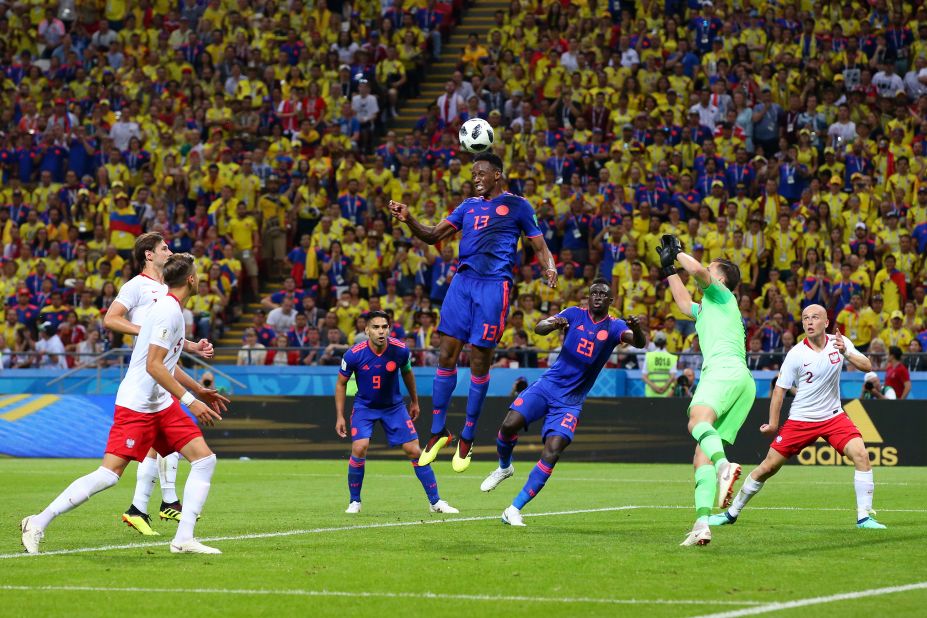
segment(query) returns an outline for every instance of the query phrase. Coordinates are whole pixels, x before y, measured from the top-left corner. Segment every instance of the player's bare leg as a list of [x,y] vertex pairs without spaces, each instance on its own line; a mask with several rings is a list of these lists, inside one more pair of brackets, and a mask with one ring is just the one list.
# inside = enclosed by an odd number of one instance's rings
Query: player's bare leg
[[352,442],[351,455],[349,459],[348,476],[349,495],[350,495],[349,505],[344,513],[353,514],[361,512],[361,494],[365,470],[366,456],[369,445],[369,439],[357,439]]
[[422,485],[430,505],[430,512],[435,513],[443,513],[452,514],[459,513],[459,510],[451,506],[444,500],[440,498],[436,478],[430,464],[420,465],[420,457],[422,452],[417,439],[411,440],[403,444],[402,448],[413,467],[416,476]]
[[[741,465],[728,461],[725,454],[722,439],[714,428],[714,424],[718,418],[716,412],[706,405],[694,405],[689,412],[688,430],[698,443],[701,450],[714,466],[718,487],[718,508],[724,508],[728,507],[733,496],[733,486],[741,473]],[[706,517],[711,514],[709,505],[709,512],[697,516]],[[697,512],[700,508],[700,504],[696,504]],[[701,505],[702,512],[705,505]]]
[[221,554],[220,550],[202,544],[194,538],[194,529],[208,495],[216,463],[216,457],[206,443],[203,437],[198,436],[182,447],[180,453],[191,463],[191,469],[185,485],[183,502],[185,507],[182,513],[176,534],[170,545],[171,553],[188,553]]
[[477,424],[489,386],[489,371],[495,351],[491,348],[471,346],[470,358],[471,380],[467,402],[465,423],[460,433],[452,465],[455,472],[463,472],[469,467],[472,454],[471,450]]
[[107,453],[98,469],[74,481],[39,514],[26,517],[21,521],[22,543],[27,553],[39,553],[39,547],[44,538],[45,530],[52,520],[86,502],[92,496],[116,484],[130,461]]
[[517,443],[519,432],[525,428],[525,419],[520,413],[514,410],[509,410],[497,434],[497,450],[499,457],[499,465],[481,484],[480,489],[485,492],[493,491],[504,480],[514,475],[514,466],[512,462],[512,454]]
[[733,500],[729,508],[725,512],[709,517],[710,526],[727,525],[735,523],[741,511],[750,499],[760,491],[764,485],[765,481],[775,475],[788,460],[775,449],[770,448],[764,460],[748,475],[741,488]]
[[886,529],[884,525],[876,521],[873,516],[875,512],[872,507],[874,488],[873,475],[869,455],[862,438],[856,437],[848,442],[844,449],[844,454],[853,460],[855,468],[854,482],[857,504],[857,527],[863,529]]
[[433,412],[431,434],[419,460],[420,465],[428,465],[436,459],[439,451],[453,440],[453,436],[446,430],[446,418],[452,395],[457,383],[457,362],[464,344],[461,340],[442,334],[439,352],[439,362],[433,386]]
[[150,449],[145,459],[138,463],[135,493],[129,508],[122,514],[122,521],[129,527],[146,536],[155,536],[159,534],[151,528],[148,508],[154,485],[159,475],[157,458],[158,454],[154,449]]
[[550,477],[556,464],[564,451],[570,445],[570,440],[563,436],[555,434],[551,434],[545,439],[541,457],[530,473],[525,485],[513,501],[512,505],[503,510],[502,519],[503,523],[515,526],[525,526],[520,510],[541,491]]

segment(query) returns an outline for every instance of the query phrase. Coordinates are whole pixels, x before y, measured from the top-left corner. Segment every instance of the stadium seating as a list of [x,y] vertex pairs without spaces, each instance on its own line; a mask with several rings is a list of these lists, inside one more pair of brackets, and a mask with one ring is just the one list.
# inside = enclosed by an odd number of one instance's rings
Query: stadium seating
[[[740,300],[753,368],[772,369],[800,336],[801,307],[817,301],[858,345],[903,349],[916,364],[927,341],[923,256],[927,247],[927,124],[927,14],[910,6],[829,2],[739,7],[742,3],[465,2],[410,1],[289,4],[188,0],[177,3],[83,3],[56,11],[21,3],[1,5],[0,225],[4,262],[0,285],[8,303],[0,347],[8,367],[49,364],[50,356],[32,353],[57,336],[69,351],[68,367],[123,343],[101,327],[100,317],[132,270],[128,254],[141,231],[161,231],[173,250],[194,253],[205,288],[187,307],[191,334],[259,352],[220,351],[217,361],[248,364],[337,364],[339,351],[363,335],[363,313],[371,307],[392,310],[396,334],[415,348],[418,364],[435,364],[441,302],[456,265],[456,242],[429,248],[389,220],[387,201],[404,201],[425,222],[436,223],[472,191],[469,154],[459,151],[455,129],[470,116],[484,117],[497,129],[494,149],[504,160],[510,190],[531,199],[562,278],[556,291],[542,286],[530,250],[520,253],[512,315],[496,365],[545,366],[560,343],[532,335],[534,321],[568,304],[581,303],[589,280],[600,275],[613,282],[616,313],[645,315],[651,329],[665,329],[671,353],[687,353],[682,365],[697,367],[699,350],[691,319],[674,309],[653,250],[663,233],[679,234],[687,250],[705,261],[726,256],[743,270]],[[635,354],[619,354],[615,366],[635,366]]]

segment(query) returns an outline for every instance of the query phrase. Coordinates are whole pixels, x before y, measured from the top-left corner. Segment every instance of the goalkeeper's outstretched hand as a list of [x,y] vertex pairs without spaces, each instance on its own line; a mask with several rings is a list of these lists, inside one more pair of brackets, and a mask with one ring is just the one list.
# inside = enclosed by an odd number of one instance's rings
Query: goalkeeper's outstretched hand
[[656,249],[660,259],[661,270],[661,274],[664,278],[677,273],[677,271],[674,265],[678,253],[682,252],[682,245],[678,238],[671,234],[666,234],[662,236],[660,245]]

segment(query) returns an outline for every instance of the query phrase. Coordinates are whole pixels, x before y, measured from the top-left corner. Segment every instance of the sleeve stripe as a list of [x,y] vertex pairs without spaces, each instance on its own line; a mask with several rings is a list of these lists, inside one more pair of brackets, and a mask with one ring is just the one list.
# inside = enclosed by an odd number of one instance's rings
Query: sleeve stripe
[[442,220],[445,221],[451,225],[454,229],[459,231],[461,229],[457,226],[447,218],[446,218]]
[[539,237],[543,236],[542,232],[537,234],[531,235],[526,235],[526,237],[530,239],[532,238]]

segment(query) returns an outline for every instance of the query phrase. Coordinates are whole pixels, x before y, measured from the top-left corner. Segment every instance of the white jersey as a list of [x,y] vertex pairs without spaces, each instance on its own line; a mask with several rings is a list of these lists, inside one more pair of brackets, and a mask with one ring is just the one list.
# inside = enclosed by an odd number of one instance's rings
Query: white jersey
[[[843,367],[845,356],[835,349],[835,336],[826,335],[826,343],[820,352],[814,350],[807,339],[794,346],[788,353],[781,367],[776,385],[787,390],[797,384],[797,392],[790,408],[789,419],[807,422],[817,422],[829,420],[838,412],[842,412],[840,392],[840,375]],[[849,338],[843,337],[848,355],[856,351]]]
[[165,295],[169,289],[166,285],[153,279],[147,275],[139,274],[127,282],[121,287],[115,300],[121,304],[127,309],[126,318],[135,325],[142,325],[155,300]]
[[172,405],[172,396],[153,379],[146,369],[149,345],[154,345],[167,349],[167,354],[163,363],[172,375],[183,348],[185,328],[181,306],[174,295],[168,294],[154,301],[144,320],[133,351],[127,372],[118,389],[115,404],[136,412],[151,413],[162,411]]

